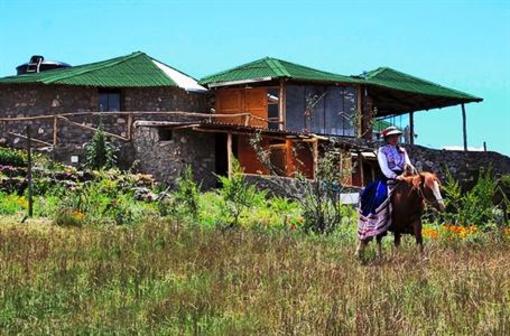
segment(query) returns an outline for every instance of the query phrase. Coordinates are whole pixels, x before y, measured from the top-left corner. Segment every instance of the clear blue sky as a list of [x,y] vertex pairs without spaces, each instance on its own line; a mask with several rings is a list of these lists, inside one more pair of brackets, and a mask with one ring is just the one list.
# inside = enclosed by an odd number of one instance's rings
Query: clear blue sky
[[[485,140],[489,148],[510,155],[510,1],[442,1],[436,0],[418,1],[179,1],[18,1],[0,0],[0,76],[13,75],[15,66],[26,61],[33,54],[43,54],[46,58],[65,61],[74,65],[101,60],[141,50],[198,78],[264,56],[272,56],[343,74],[356,74],[382,66],[389,66],[484,98],[484,102],[467,105],[469,146],[480,147]],[[419,144],[434,147],[462,145],[461,111],[459,107],[417,113],[415,118]]]

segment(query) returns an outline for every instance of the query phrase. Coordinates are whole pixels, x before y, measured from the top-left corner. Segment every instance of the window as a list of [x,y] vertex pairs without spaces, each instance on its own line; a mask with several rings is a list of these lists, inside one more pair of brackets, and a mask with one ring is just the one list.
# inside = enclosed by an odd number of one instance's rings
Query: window
[[356,132],[355,127],[355,120],[357,100],[356,91],[355,87],[309,85],[305,86],[299,85],[288,85],[286,93],[286,128],[298,131],[306,130],[317,133],[322,134],[345,136],[355,136]]
[[268,88],[267,91],[267,101],[268,115],[268,119],[270,122],[268,126],[269,129],[278,129],[279,127],[279,90],[276,88]]
[[158,131],[158,140],[161,141],[169,141],[173,140],[173,132],[171,129],[159,128]]
[[121,95],[120,90],[99,90],[99,111],[104,112],[117,112],[121,110]]

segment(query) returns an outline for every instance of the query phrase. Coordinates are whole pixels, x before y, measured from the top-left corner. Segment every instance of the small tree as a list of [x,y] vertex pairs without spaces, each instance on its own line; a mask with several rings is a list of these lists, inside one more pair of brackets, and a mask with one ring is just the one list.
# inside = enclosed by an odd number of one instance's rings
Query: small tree
[[239,226],[239,221],[243,212],[253,206],[259,197],[265,197],[265,193],[257,192],[256,187],[246,182],[242,168],[237,160],[233,159],[232,162],[232,174],[230,178],[222,176],[218,176],[222,185],[222,187],[219,192],[224,202],[224,211],[228,218],[231,227],[235,227]]
[[100,125],[93,137],[85,146],[85,157],[86,155],[85,166],[91,169],[111,168],[115,166],[117,159],[116,155],[117,149],[114,144],[108,141],[103,130]]
[[[341,182],[343,174],[351,172],[342,171],[340,167],[341,153],[332,143],[326,148],[324,148],[324,156],[318,159],[314,180],[307,179],[302,173],[297,172],[294,184],[285,179],[270,179],[267,182],[272,184],[284,194],[288,197],[294,199],[301,207],[303,212],[304,228],[307,231],[312,231],[318,233],[331,233],[342,221],[343,215],[340,195],[343,188]],[[250,142],[256,153],[260,162],[270,171],[272,175],[277,175],[277,171],[270,159],[271,154],[269,149],[262,148],[262,135],[259,133],[252,137]],[[297,157],[297,153],[293,147],[295,157]]]

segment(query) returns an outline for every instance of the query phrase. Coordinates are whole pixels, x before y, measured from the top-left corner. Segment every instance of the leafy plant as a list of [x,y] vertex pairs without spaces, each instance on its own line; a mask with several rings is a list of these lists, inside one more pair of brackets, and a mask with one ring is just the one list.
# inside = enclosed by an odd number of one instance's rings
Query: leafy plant
[[167,194],[166,191],[162,192],[159,197],[157,207],[161,216],[173,215],[183,219],[190,217],[195,221],[199,220],[200,210],[200,204],[199,200],[200,194],[200,186],[195,182],[191,166],[187,165],[181,175],[176,182],[176,190],[171,194]]
[[9,165],[19,167],[25,167],[27,164],[27,157],[26,153],[20,150],[13,149],[0,147],[0,165]]
[[327,151],[324,157],[319,158],[316,173],[316,177],[315,181],[308,181],[302,176],[297,176],[302,186],[302,197],[296,199],[303,209],[304,227],[305,231],[312,231],[318,233],[332,233],[342,221],[343,213],[340,198],[342,187],[340,183],[341,179],[341,173],[338,168],[337,151]]
[[444,220],[448,223],[466,226],[476,225],[477,226],[487,226],[492,224],[496,221],[497,212],[493,203],[493,199],[497,186],[496,180],[492,176],[491,169],[484,170],[486,171],[481,170],[476,184],[470,191],[463,193],[458,181],[455,180],[449,171],[446,175],[446,181],[443,187],[445,194],[445,199],[447,210],[444,216]]
[[114,144],[107,140],[107,139],[101,125],[96,131],[92,139],[86,144],[85,149],[85,167],[92,169],[111,168],[115,166],[117,159],[116,155],[117,149]]
[[224,212],[231,227],[238,227],[241,215],[256,203],[266,196],[266,192],[258,192],[255,186],[246,182],[242,168],[237,160],[233,159],[232,162],[232,174],[230,178],[222,176],[218,176],[223,187],[218,191],[224,202]]

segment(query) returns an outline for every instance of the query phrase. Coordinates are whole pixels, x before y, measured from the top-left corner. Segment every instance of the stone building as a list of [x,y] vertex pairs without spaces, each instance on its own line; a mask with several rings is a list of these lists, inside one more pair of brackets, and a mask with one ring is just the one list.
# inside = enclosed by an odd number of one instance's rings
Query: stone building
[[[83,161],[83,147],[100,125],[120,147],[120,164],[125,168],[134,166],[141,171],[153,174],[162,182],[172,184],[186,165],[191,165],[198,181],[206,188],[217,185],[216,175],[231,174],[231,158],[236,157],[247,175],[258,179],[273,175],[288,178],[300,173],[311,179],[315,178],[318,161],[328,146],[338,147],[340,169],[349,172],[342,178],[341,185],[362,186],[376,177],[378,170],[373,150],[375,136],[371,133],[380,119],[389,116],[410,114],[410,141],[414,134],[413,113],[441,107],[478,102],[482,99],[417,78],[389,68],[382,68],[357,76],[344,76],[273,58],[264,58],[204,78],[199,82],[187,75],[141,52],[136,52],[129,55],[94,63],[77,66],[65,66],[43,71],[43,59],[34,56],[28,64],[18,67],[20,75],[0,78],[0,143],[12,146],[24,146],[27,125],[31,125],[32,135],[37,146],[51,150],[55,158],[67,163],[78,164]],[[269,153],[270,170],[252,144],[253,137],[259,138],[259,149]]]
[[182,119],[183,112],[209,113],[207,90],[189,76],[141,52],[136,52],[129,55],[94,63],[23,74],[0,79],[0,142],[14,147],[24,146],[26,134],[26,126],[30,124],[35,145],[51,149],[54,156],[63,162],[72,163],[81,162],[83,153],[83,146],[91,137],[99,124],[122,149],[119,156],[124,167],[129,166],[134,159],[132,145],[132,124],[137,120],[163,120]]

